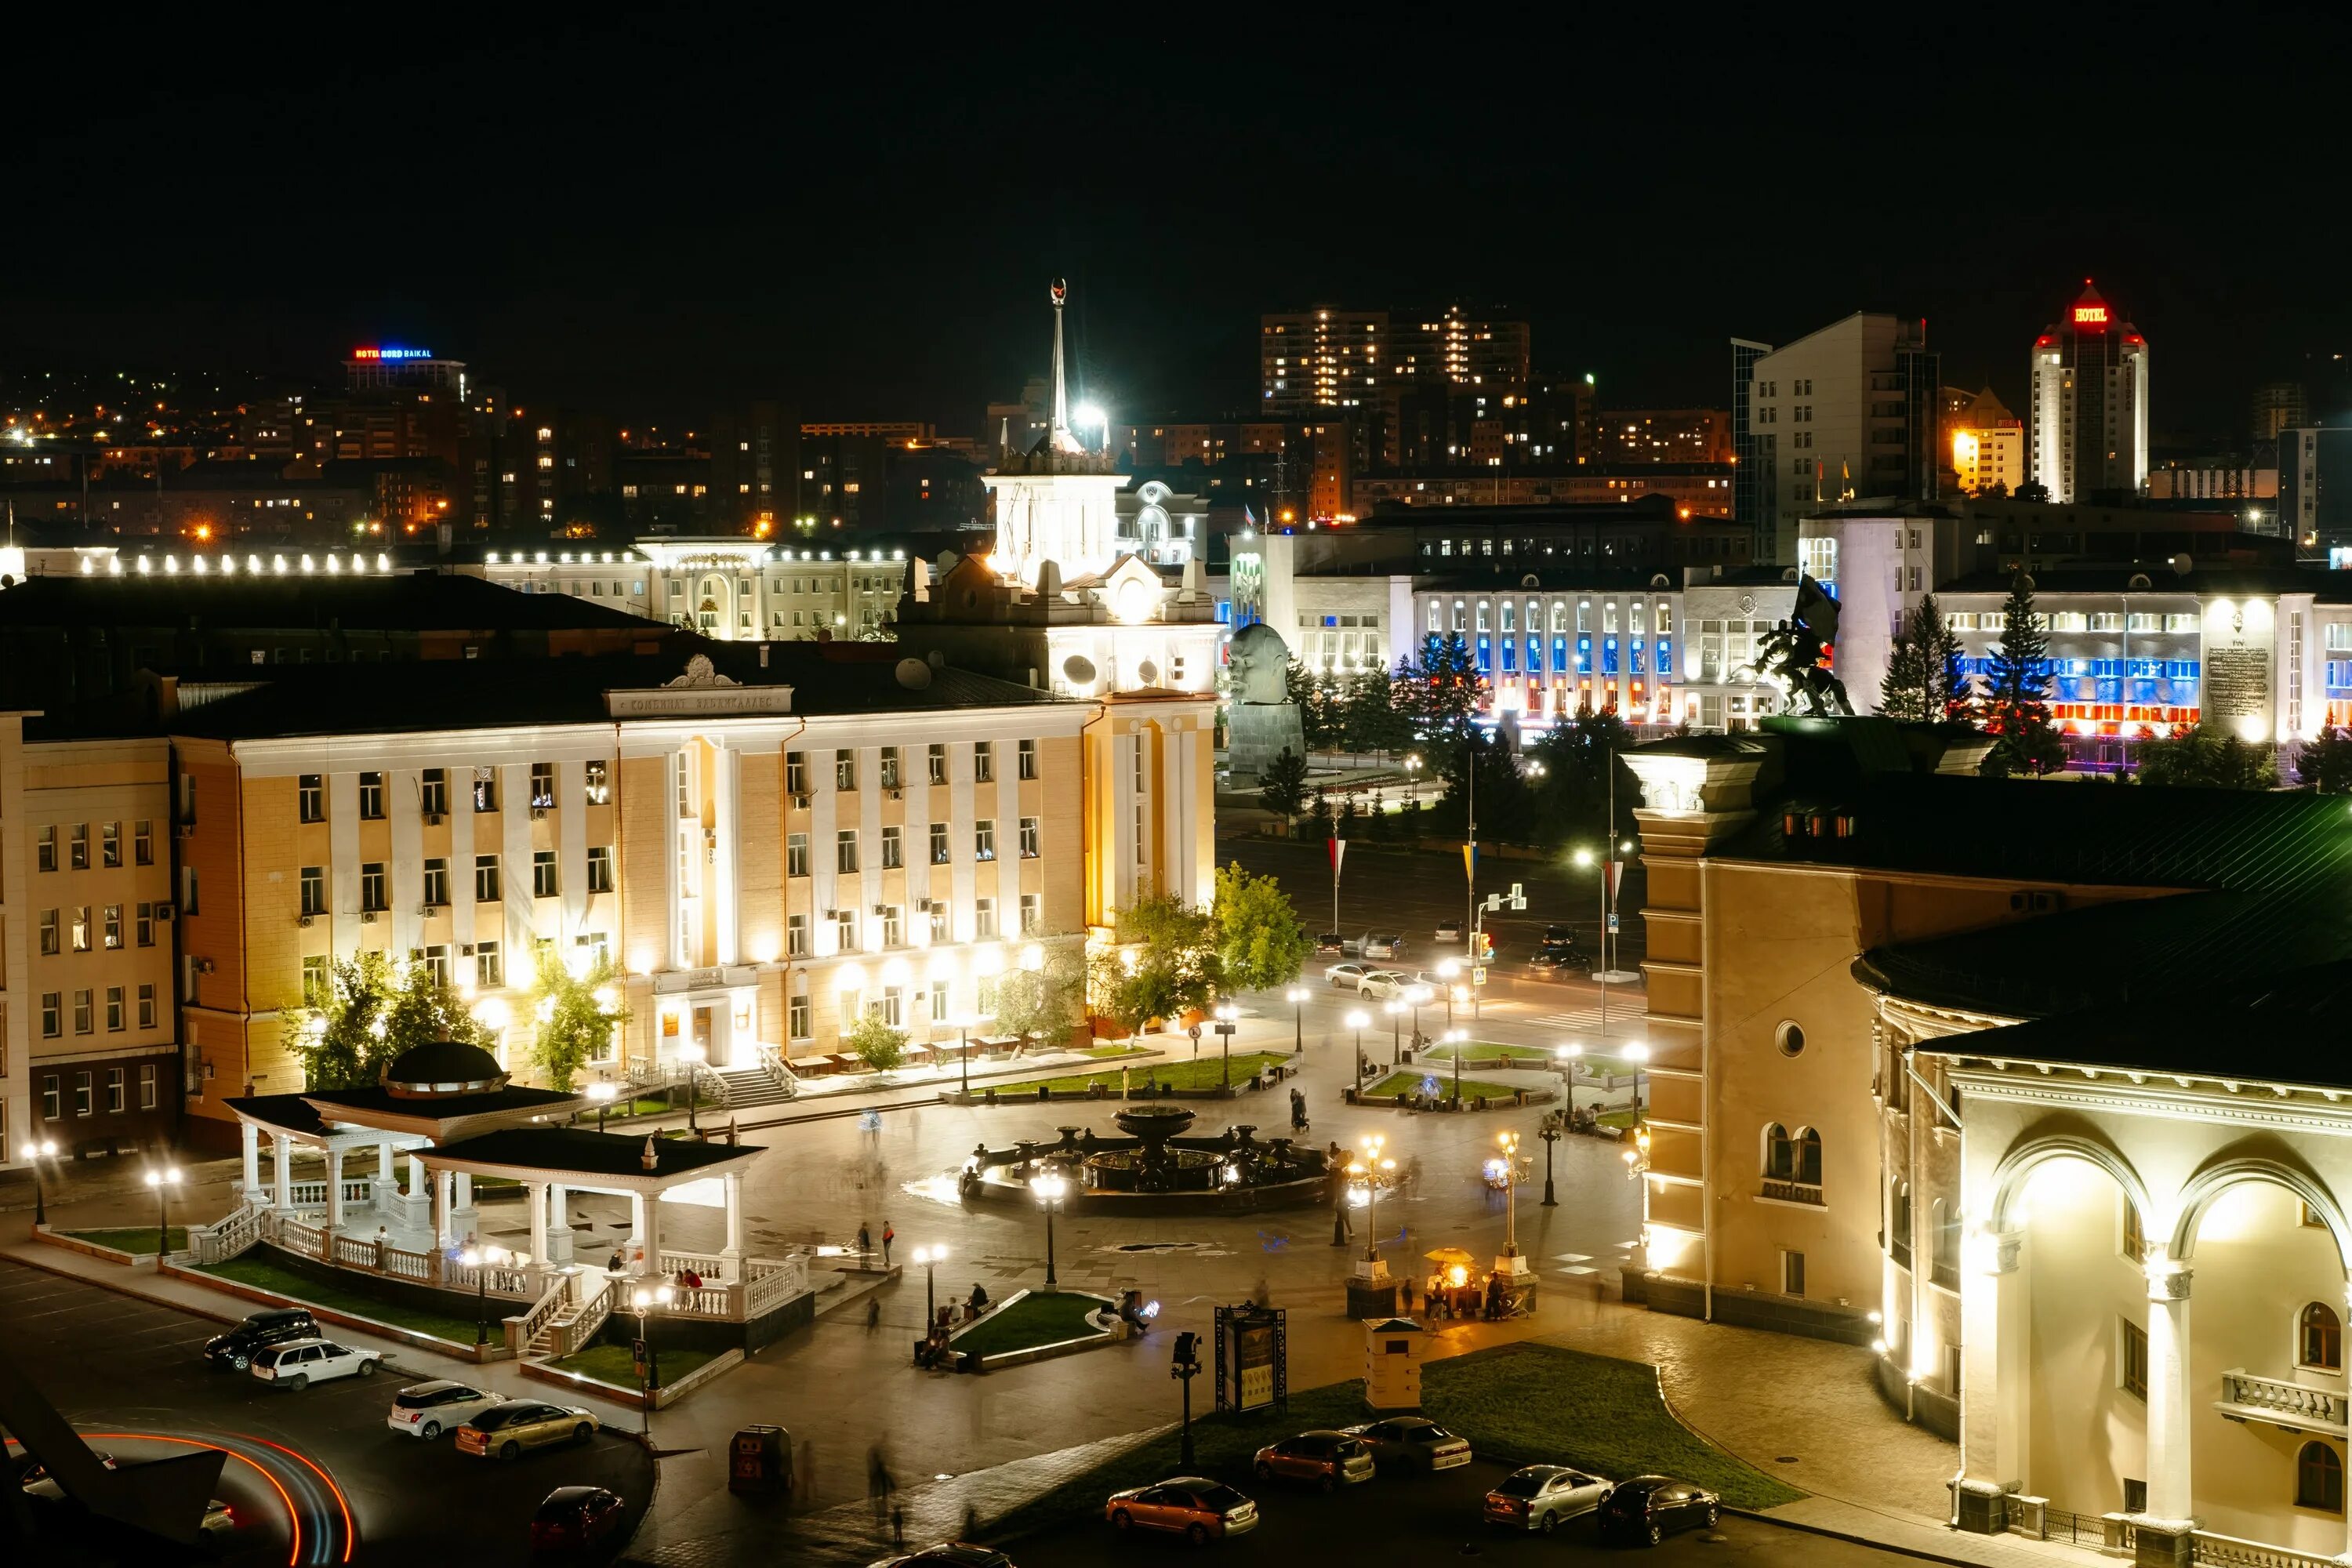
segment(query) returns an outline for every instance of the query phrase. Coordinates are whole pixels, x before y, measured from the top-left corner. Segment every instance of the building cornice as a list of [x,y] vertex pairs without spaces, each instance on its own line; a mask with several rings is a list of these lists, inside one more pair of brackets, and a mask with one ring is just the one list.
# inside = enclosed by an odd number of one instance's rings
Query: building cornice
[[2207,1124],[2224,1124],[2333,1136],[2352,1136],[2352,1091],[2203,1077],[1954,1056],[1947,1072],[1969,1098],[2051,1107],[2116,1112]]

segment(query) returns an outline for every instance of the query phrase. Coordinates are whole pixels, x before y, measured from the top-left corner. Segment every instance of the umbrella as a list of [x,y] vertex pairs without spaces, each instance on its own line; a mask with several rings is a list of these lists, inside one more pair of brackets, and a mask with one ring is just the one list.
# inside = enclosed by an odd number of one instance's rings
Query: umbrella
[[1446,1247],[1430,1250],[1423,1255],[1425,1259],[1445,1265],[1474,1266],[1476,1260],[1474,1256],[1465,1249],[1457,1247]]

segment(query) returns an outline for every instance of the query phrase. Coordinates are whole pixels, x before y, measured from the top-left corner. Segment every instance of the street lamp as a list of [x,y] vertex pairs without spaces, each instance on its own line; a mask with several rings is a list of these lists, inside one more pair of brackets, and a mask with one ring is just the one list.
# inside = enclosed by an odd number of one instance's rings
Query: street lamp
[[159,1247],[157,1266],[160,1273],[169,1251],[167,1205],[170,1191],[178,1186],[183,1176],[176,1165],[160,1170],[150,1169],[145,1175],[146,1184],[156,1193],[158,1200]]
[[616,1095],[615,1086],[608,1081],[600,1080],[587,1085],[585,1091],[586,1098],[596,1106],[598,1119],[597,1129],[600,1133],[605,1131],[605,1120],[610,1106]]
[[1363,1150],[1367,1193],[1367,1242],[1366,1262],[1377,1264],[1380,1260],[1377,1243],[1377,1194],[1382,1173],[1395,1170],[1394,1159],[1382,1157],[1386,1139],[1381,1133],[1363,1134],[1359,1146]]
[[1506,1239],[1503,1254],[1496,1259],[1496,1272],[1508,1278],[1515,1289],[1514,1300],[1516,1305],[1516,1287],[1528,1269],[1516,1244],[1516,1218],[1517,1156],[1520,1140],[1517,1131],[1507,1131],[1498,1134],[1496,1142],[1501,1152],[1506,1207]]
[[1382,1004],[1382,1010],[1391,1019],[1392,1032],[1392,1067],[1401,1065],[1401,1045],[1402,1019],[1407,1009],[1403,1002],[1392,999]]
[[1633,1093],[1633,1121],[1637,1131],[1642,1121],[1641,1083],[1640,1066],[1650,1058],[1650,1049],[1645,1043],[1634,1042],[1626,1045],[1619,1054],[1626,1060],[1636,1067]]
[[460,1262],[477,1271],[478,1300],[477,1349],[487,1346],[488,1341],[487,1316],[487,1278],[490,1268],[509,1261],[512,1256],[507,1249],[493,1244],[465,1248],[460,1255]]
[[927,1301],[926,1331],[928,1335],[936,1320],[935,1267],[947,1257],[947,1249],[942,1246],[921,1246],[915,1248],[912,1255],[914,1261],[925,1268],[927,1279]]
[[1222,1004],[1215,1008],[1213,1028],[1220,1037],[1222,1060],[1221,1076],[1222,1088],[1230,1092],[1230,1042],[1237,1027],[1238,1007],[1230,1004]]
[[1453,1051],[1454,1079],[1454,1101],[1458,1108],[1461,1100],[1461,1084],[1463,1059],[1465,1055],[1469,1031],[1465,1029],[1448,1028],[1445,1037]]
[[1360,1037],[1362,1029],[1370,1024],[1370,1016],[1362,1009],[1349,1011],[1344,1021],[1354,1034],[1356,1076],[1360,1081],[1363,1076],[1365,1064]]
[[1558,1206],[1555,1191],[1553,1163],[1554,1147],[1561,1136],[1560,1118],[1556,1115],[1547,1115],[1540,1123],[1538,1135],[1544,1142],[1546,1152],[1546,1173],[1544,1193],[1540,1206]]
[[678,1058],[686,1064],[688,1095],[689,1131],[699,1132],[695,1112],[698,1097],[698,1079],[697,1069],[706,1058],[707,1053],[702,1046],[695,1042],[688,1042],[678,1048]]
[[659,1384],[656,1349],[649,1331],[649,1311],[655,1306],[667,1307],[673,1300],[673,1289],[666,1283],[649,1288],[640,1286],[632,1291],[630,1303],[638,1321],[638,1340],[642,1353],[640,1361],[643,1369],[641,1388],[645,1397],[641,1430],[649,1433],[651,1415]]
[[54,1158],[58,1151],[58,1144],[53,1140],[43,1140],[31,1145],[37,1193],[37,1226],[46,1225],[45,1198],[41,1163],[44,1159]]
[[1286,998],[1294,1004],[1295,1016],[1295,1054],[1303,1054],[1303,1004],[1311,994],[1307,988],[1294,986],[1286,993]]
[[961,1013],[956,1018],[960,1042],[960,1098],[968,1101],[970,1096],[969,1075],[969,1029],[973,1021],[972,1014]]
[[1414,801],[1414,788],[1418,773],[1424,765],[1423,759],[1416,753],[1407,754],[1402,763],[1407,774],[1406,802],[1409,808]]
[[1418,1015],[1420,1007],[1433,999],[1433,988],[1425,984],[1416,984],[1408,988],[1405,994],[1405,1000],[1412,1009],[1412,1026],[1418,1050],[1422,1043]]
[[1583,1055],[1583,1047],[1580,1044],[1570,1044],[1558,1048],[1556,1058],[1564,1064],[1561,1068],[1567,1109],[1567,1119],[1572,1127],[1574,1109],[1574,1077],[1578,1059]]
[[1050,1292],[1057,1284],[1055,1257],[1053,1222],[1055,1204],[1064,1198],[1067,1191],[1067,1180],[1058,1168],[1048,1167],[1045,1171],[1033,1177],[1028,1184],[1045,1210],[1046,1234],[1047,1263],[1045,1284]]

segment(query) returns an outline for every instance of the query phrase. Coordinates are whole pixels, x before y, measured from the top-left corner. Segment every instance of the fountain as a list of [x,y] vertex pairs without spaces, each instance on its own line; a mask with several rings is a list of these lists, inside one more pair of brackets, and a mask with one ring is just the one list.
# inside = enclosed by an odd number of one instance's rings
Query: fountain
[[1188,1108],[1153,1104],[1121,1108],[1113,1118],[1126,1137],[1099,1137],[1089,1128],[1061,1126],[1059,1142],[1021,1142],[1007,1151],[978,1147],[965,1163],[959,1187],[965,1198],[1026,1198],[1030,1178],[1051,1166],[1069,1178],[1068,1210],[1100,1214],[1246,1209],[1299,1205],[1328,1201],[1330,1175],[1325,1152],[1282,1138],[1260,1142],[1254,1124],[1234,1125],[1215,1137],[1186,1137],[1196,1113]]

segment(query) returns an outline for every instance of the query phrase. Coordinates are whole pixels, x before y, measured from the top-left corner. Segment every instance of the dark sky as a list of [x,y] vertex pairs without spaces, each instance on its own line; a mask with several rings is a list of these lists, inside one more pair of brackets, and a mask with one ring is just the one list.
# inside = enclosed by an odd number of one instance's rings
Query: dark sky
[[693,418],[725,398],[782,395],[812,417],[917,416],[977,434],[981,405],[1043,365],[1046,279],[1066,272],[1085,363],[1117,413],[1246,407],[1255,395],[1256,312],[1309,303],[1498,302],[1532,317],[1538,368],[1599,376],[1605,404],[1724,402],[1729,335],[1780,342],[1864,307],[1925,316],[1950,381],[2019,395],[2029,342],[2091,273],[2151,340],[2158,427],[2235,431],[2252,384],[2352,344],[2343,266],[2346,29],[2324,12],[1953,7],[1915,24],[1891,5],[1744,36],[1711,31],[1709,8],[1619,7],[1617,20],[1538,21],[1486,7],[1404,14],[1319,10],[1304,32],[1245,13],[1182,10],[1180,27],[1113,36],[1087,10],[890,12],[887,28],[845,30],[839,8],[766,19],[665,8],[629,30],[515,29],[478,11],[364,8],[365,34],[323,35],[323,15],[44,34],[13,23],[0,128],[12,174],[0,245],[0,368],[226,365],[321,376],[357,342],[424,343],[526,398],[575,400],[637,418]]

